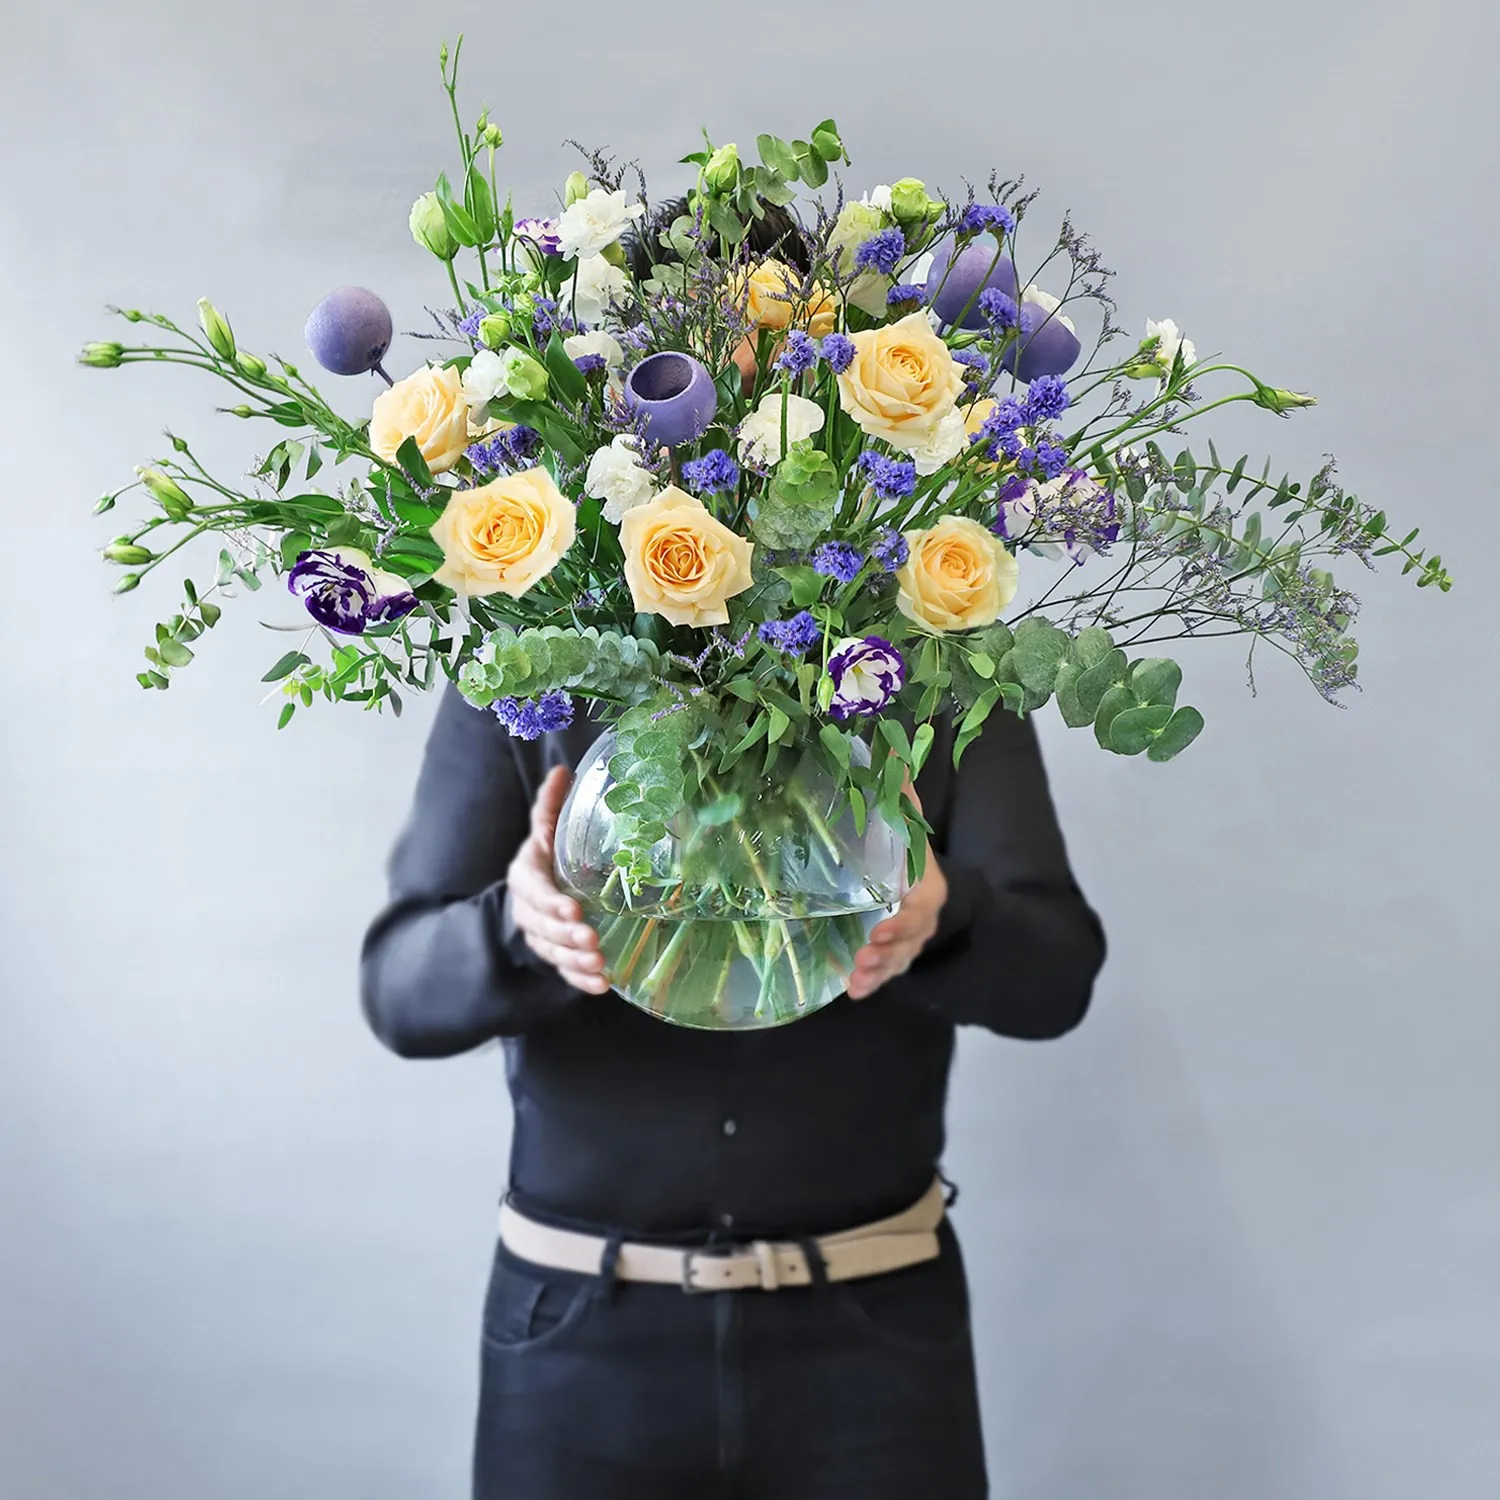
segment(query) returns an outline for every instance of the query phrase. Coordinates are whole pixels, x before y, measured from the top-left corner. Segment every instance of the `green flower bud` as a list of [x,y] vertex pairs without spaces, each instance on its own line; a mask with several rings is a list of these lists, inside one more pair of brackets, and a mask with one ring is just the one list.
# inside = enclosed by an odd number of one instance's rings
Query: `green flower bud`
[[212,348],[223,358],[232,359],[236,352],[235,341],[229,324],[208,299],[200,297],[198,305],[201,326]]
[[502,312],[484,317],[478,325],[479,340],[489,349],[499,349],[509,340],[512,330],[511,318]]
[[123,317],[128,321],[135,323],[142,321],[145,316],[139,309],[117,309],[119,315]]
[[137,467],[135,471],[145,487],[170,515],[185,515],[193,509],[192,499],[168,476],[158,469]]
[[512,311],[515,317],[523,323],[529,323],[535,318],[536,304],[534,293],[530,290],[522,290],[513,294],[511,301]]
[[589,186],[587,177],[583,172],[575,170],[566,178],[564,193],[564,202],[566,208],[588,196]]
[[529,352],[516,349],[506,367],[506,379],[509,390],[523,400],[540,401],[546,397],[548,390],[548,374],[544,366]]
[[725,195],[733,192],[739,184],[740,164],[736,143],[729,143],[715,150],[704,168],[704,184],[711,193]]
[[267,371],[267,367],[264,361],[257,356],[246,351],[239,351],[236,355],[236,364],[247,375],[253,378],[263,377]]
[[139,573],[129,573],[122,576],[115,585],[112,592],[116,594],[122,594],[136,588],[141,581]]
[[1316,398],[1309,394],[1259,385],[1253,403],[1263,408],[1279,414],[1285,414],[1295,409],[1317,405]]
[[114,507],[117,499],[116,494],[107,493],[100,496],[94,507],[92,513],[96,515],[103,513]]
[[241,418],[250,418],[254,414],[252,410],[248,405],[242,404],[226,409],[228,413]]
[[123,346],[116,342],[93,342],[85,345],[78,359],[82,365],[99,368],[109,368],[118,367],[122,362]]
[[908,177],[891,184],[892,214],[901,224],[920,223],[936,219],[943,210],[945,204],[928,196],[924,183],[919,179]]
[[151,550],[137,544],[117,541],[104,548],[102,554],[106,560],[126,565],[137,566],[152,561],[154,556]]
[[416,242],[440,259],[451,262],[459,248],[449,232],[436,192],[428,192],[419,196],[413,204],[409,218],[409,227]]
[[599,253],[607,263],[623,270],[627,264],[624,250],[619,241],[615,241],[604,247]]
[[493,150],[498,149],[503,145],[503,133],[497,125],[489,122],[485,127],[479,138],[479,144],[486,146]]

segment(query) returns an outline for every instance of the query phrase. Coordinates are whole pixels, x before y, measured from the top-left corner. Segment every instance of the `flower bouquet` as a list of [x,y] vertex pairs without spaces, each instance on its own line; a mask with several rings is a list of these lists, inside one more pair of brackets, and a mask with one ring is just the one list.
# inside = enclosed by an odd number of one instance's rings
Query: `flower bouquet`
[[465,130],[457,102],[457,48],[441,72],[458,130],[457,170],[415,201],[410,229],[447,276],[425,360],[390,377],[391,313],[369,290],[335,290],[307,319],[307,344],[327,371],[383,380],[366,415],[347,421],[290,361],[253,354],[206,299],[197,326],[116,308],[146,339],[87,345],[84,364],[182,363],[231,387],[234,417],[280,431],[244,481],[215,478],[183,439],[136,476],[150,513],[103,549],[127,592],[205,533],[219,537],[218,567],[155,632],[140,684],[164,690],[235,591],[280,576],[297,605],[301,639],[266,672],[284,726],[318,698],[401,712],[403,691],[446,678],[515,736],[567,727],[582,702],[602,732],[578,773],[556,835],[558,875],[599,929],[610,982],[628,999],[675,1023],[715,1028],[773,1025],[807,1014],[839,994],[868,929],[921,873],[927,828],[911,788],[948,714],[954,764],[993,711],[1029,714],[1048,704],[1110,752],[1164,762],[1193,744],[1203,716],[1179,700],[1180,666],[1150,649],[1197,636],[1243,634],[1287,654],[1330,702],[1356,680],[1355,597],[1322,566],[1329,557],[1395,555],[1420,586],[1450,587],[1444,568],[1336,482],[1332,460],[1304,482],[1166,440],[1218,407],[1245,401],[1282,418],[1314,402],[1223,359],[1202,357],[1169,320],[1123,342],[1100,256],[1065,217],[1029,273],[1018,269],[1034,195],[995,175],[982,191],[940,196],[912,177],[850,199],[830,173],[849,159],[832,119],[795,141],[760,135],[754,162],[729,143],[690,152],[682,197],[655,205],[639,172],[588,152],[551,217],[519,217],[495,179],[502,132],[485,114]]

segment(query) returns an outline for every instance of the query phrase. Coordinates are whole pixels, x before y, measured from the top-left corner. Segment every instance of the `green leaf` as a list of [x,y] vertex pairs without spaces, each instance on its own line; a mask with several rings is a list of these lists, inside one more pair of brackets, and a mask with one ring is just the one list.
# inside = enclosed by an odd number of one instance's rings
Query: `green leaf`
[[913,737],[911,765],[914,778],[920,772],[925,763],[935,738],[935,731],[930,723],[923,723],[917,729]]
[[1109,653],[1079,675],[1075,685],[1076,698],[1081,712],[1087,713],[1090,720],[1095,718],[1103,698],[1109,688],[1123,679],[1128,669],[1128,660],[1124,651],[1113,647]]
[[1099,702],[1094,721],[1096,738],[1100,746],[1107,749],[1111,748],[1110,733],[1112,722],[1120,713],[1133,709],[1137,706],[1132,691],[1122,683],[1116,683],[1108,687]]
[[826,723],[819,729],[819,738],[833,759],[845,770],[849,768],[851,755],[848,733],[830,723]]
[[399,465],[418,487],[425,489],[433,486],[433,478],[415,437],[409,435],[399,446],[396,453],[396,458]]
[[285,678],[298,667],[309,662],[310,658],[300,651],[292,650],[283,655],[261,680],[265,682],[273,682]]
[[544,356],[544,362],[557,393],[569,404],[576,405],[581,402],[587,393],[588,386],[586,377],[567,354],[561,337],[555,330],[549,339]]
[[1109,655],[1114,646],[1108,632],[1100,627],[1089,627],[1074,636],[1070,649],[1070,659],[1082,670],[1092,667]]
[[798,173],[806,184],[815,189],[821,187],[827,182],[829,174],[827,165],[819,153],[807,142],[799,139],[791,144],[796,161]]
[[1080,668],[1073,661],[1065,661],[1059,666],[1055,687],[1056,699],[1060,713],[1068,726],[1075,728],[1083,727],[1093,722],[1093,712],[1083,708],[1077,693],[1077,682],[1081,674]]
[[757,136],[757,147],[762,162],[781,177],[795,179],[799,174],[799,162],[794,150],[788,143],[773,135],[761,134]]
[[782,708],[773,706],[770,710],[770,719],[768,733],[768,740],[773,743],[779,741],[782,735],[790,725],[790,717]]
[[1165,705],[1170,708],[1174,703],[1182,678],[1181,669],[1174,660],[1163,658],[1148,658],[1137,662],[1130,672],[1129,685],[1139,703],[1146,705]]
[[1204,726],[1204,720],[1198,710],[1189,706],[1185,706],[1176,710],[1166,724],[1147,749],[1147,758],[1153,761],[1165,761],[1171,759],[1192,743]]
[[996,668],[995,660],[985,652],[977,651],[969,654],[968,663],[972,670],[985,679],[993,678]]
[[1066,658],[1071,642],[1068,634],[1040,617],[1029,616],[1016,627],[1011,653],[1011,670],[1024,687],[1036,694],[1050,695],[1054,686],[1059,665]]
[[221,618],[222,610],[218,605],[207,601],[200,601],[198,608],[200,616],[206,626],[211,627]]
[[169,638],[160,642],[159,653],[162,661],[171,667],[186,667],[193,659],[194,653],[178,639]]
[[911,744],[904,726],[896,718],[886,717],[879,720],[879,732],[895,754],[908,764],[911,759]]
[[1164,703],[1124,709],[1112,718],[1109,729],[1109,748],[1121,754],[1134,755],[1146,749],[1172,717],[1172,708]]
[[281,709],[277,724],[278,730],[283,729],[290,721],[297,706],[295,702],[288,701]]

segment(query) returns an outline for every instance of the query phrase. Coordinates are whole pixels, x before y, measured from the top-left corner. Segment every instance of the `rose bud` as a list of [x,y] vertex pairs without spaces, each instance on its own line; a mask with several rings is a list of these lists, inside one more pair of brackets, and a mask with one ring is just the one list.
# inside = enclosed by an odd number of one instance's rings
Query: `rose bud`
[[945,324],[977,329],[984,326],[984,317],[979,306],[980,293],[989,288],[998,288],[1014,299],[1019,295],[1015,268],[1009,257],[998,255],[989,243],[974,243],[959,249],[955,257],[953,243],[946,242],[936,248],[926,282],[928,303]]
[[388,348],[392,337],[392,322],[390,312],[382,300],[372,292],[358,287],[344,287],[331,292],[313,310],[306,323],[305,338],[308,346],[321,365],[333,373],[353,375],[380,370],[380,362]]

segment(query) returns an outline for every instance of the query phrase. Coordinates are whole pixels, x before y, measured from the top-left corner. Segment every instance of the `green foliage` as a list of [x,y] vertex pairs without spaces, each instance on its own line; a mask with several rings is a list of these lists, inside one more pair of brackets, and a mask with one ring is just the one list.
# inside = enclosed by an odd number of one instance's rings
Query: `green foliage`
[[610,630],[548,626],[518,630],[504,625],[490,634],[482,659],[476,657],[464,665],[457,681],[464,696],[478,707],[486,707],[496,699],[511,696],[532,697],[555,688],[622,703],[638,703],[657,689],[662,675],[659,652],[652,642]]
[[752,531],[757,541],[774,548],[806,548],[829,533],[840,493],[839,476],[834,460],[805,440],[791,445],[759,507]]

